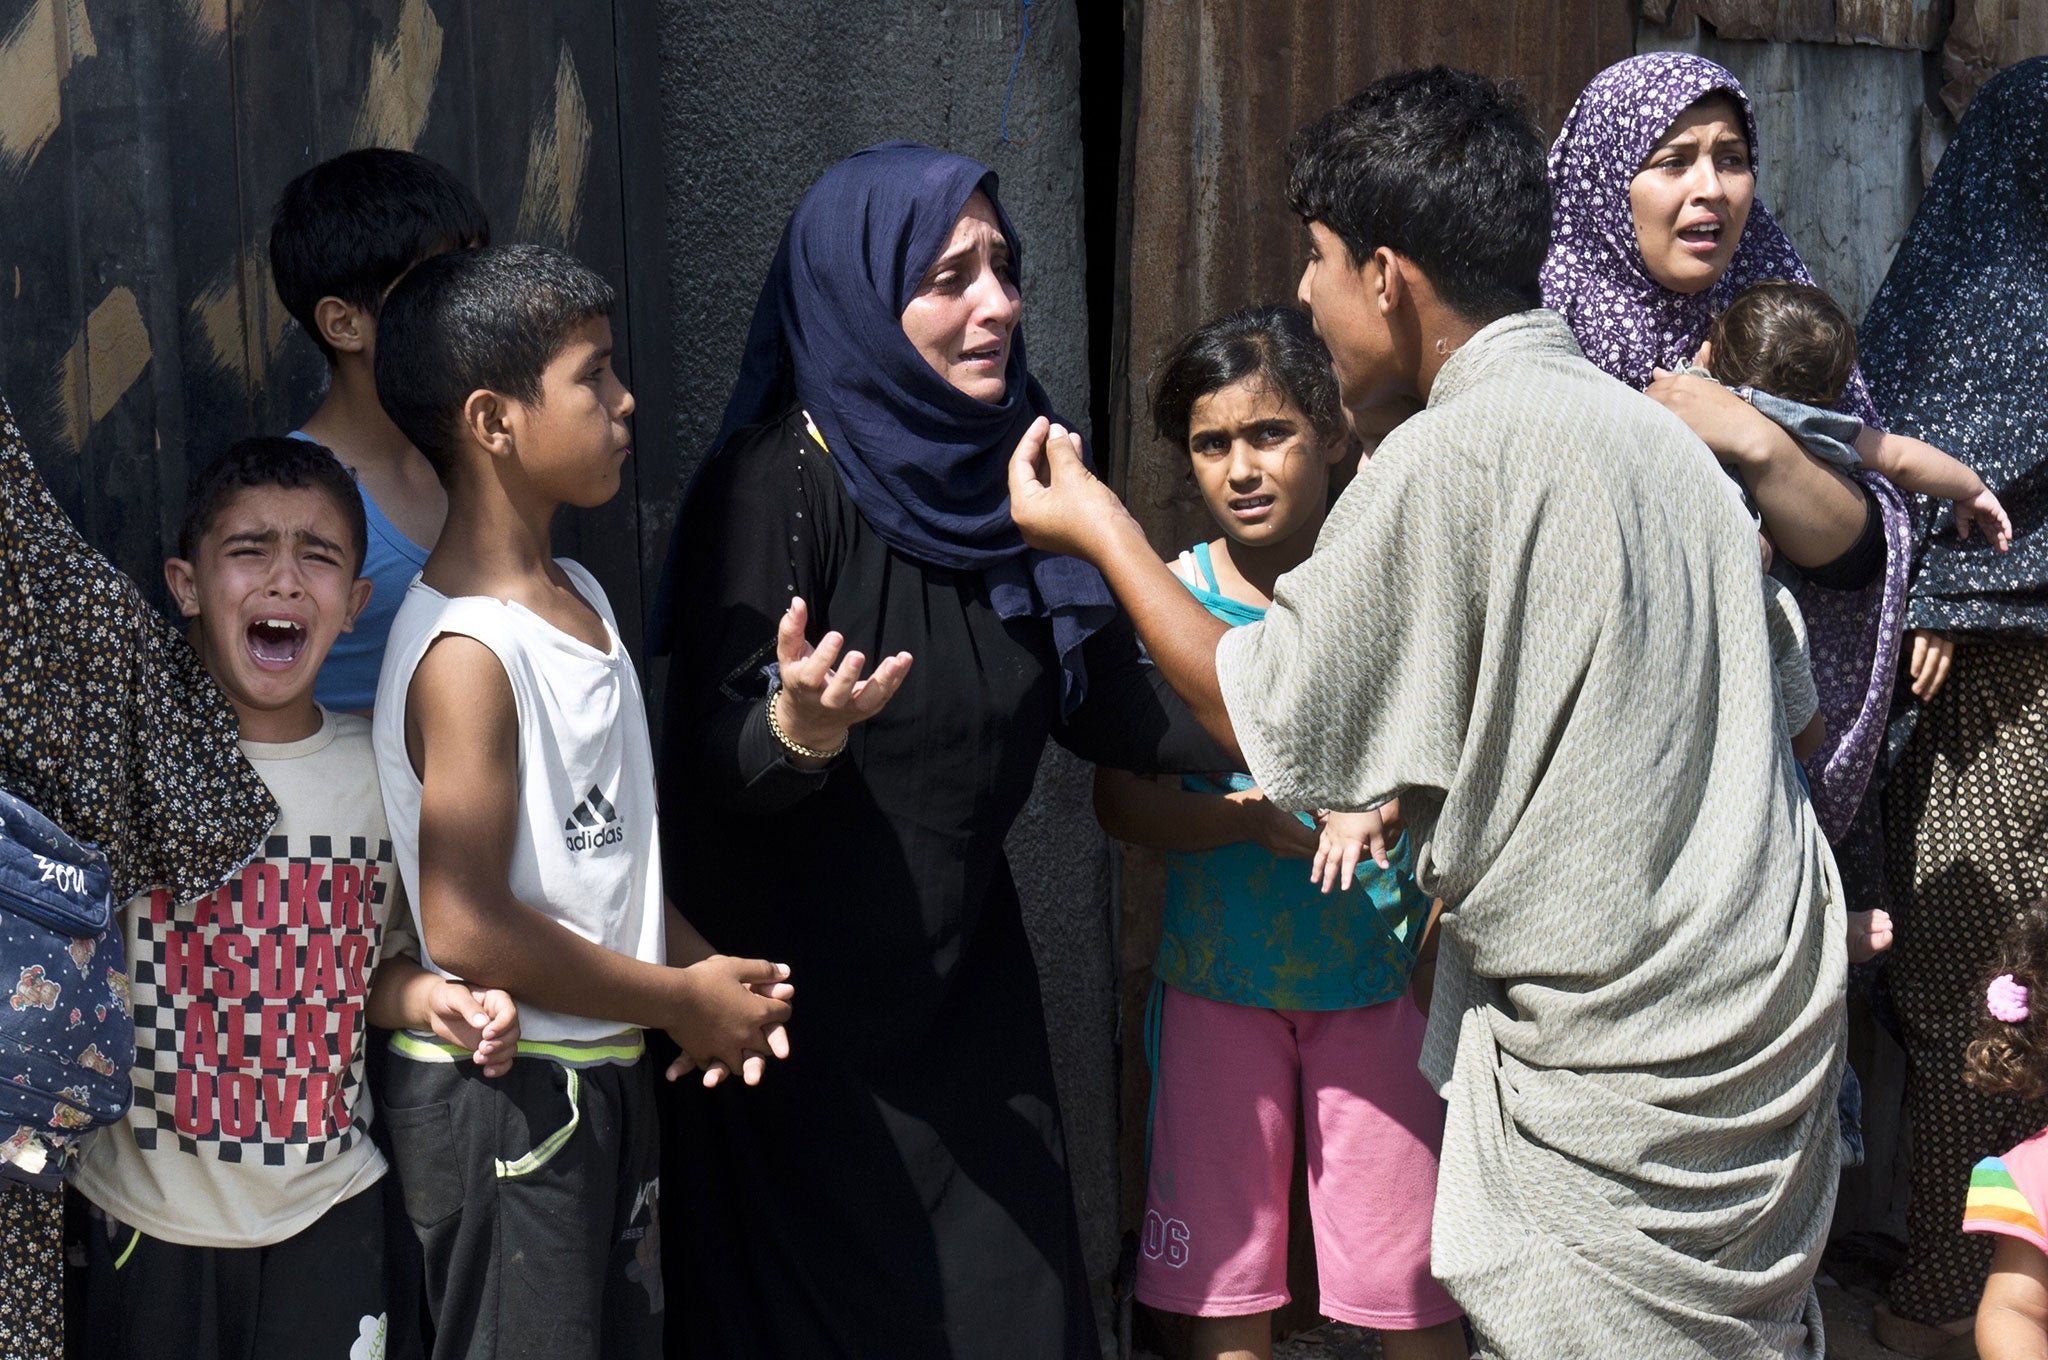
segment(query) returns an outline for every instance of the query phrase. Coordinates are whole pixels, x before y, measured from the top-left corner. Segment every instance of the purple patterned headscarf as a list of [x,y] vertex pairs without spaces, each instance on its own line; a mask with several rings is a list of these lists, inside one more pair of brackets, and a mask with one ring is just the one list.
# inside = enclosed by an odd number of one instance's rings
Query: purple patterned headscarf
[[[1680,294],[1654,281],[1644,265],[1630,204],[1630,183],[1659,140],[1685,110],[1708,94],[1724,94],[1740,109],[1753,157],[1759,148],[1753,109],[1737,78],[1726,69],[1695,54],[1647,53],[1613,64],[1590,82],[1567,116],[1548,159],[1553,201],[1553,243],[1541,275],[1545,305],[1564,315],[1588,360],[1640,391],[1649,385],[1654,367],[1670,368],[1693,357],[1713,318],[1742,288],[1766,279],[1813,282],[1796,250],[1760,200],[1753,202],[1740,242],[1723,277],[1700,293]],[[1841,838],[1863,797],[1884,734],[1902,625],[1911,530],[1901,496],[1875,473],[1857,473],[1877,501],[1887,542],[1886,570],[1881,580],[1858,593],[1809,587],[1801,595],[1828,741],[1807,763],[1818,820],[1831,841]],[[1879,419],[1859,371],[1844,392],[1840,408],[1875,426]]]
[[[1639,390],[1650,384],[1653,367],[1671,368],[1694,357],[1712,319],[1744,288],[1763,280],[1813,281],[1797,251],[1760,200],[1754,201],[1734,256],[1720,279],[1702,293],[1680,294],[1654,281],[1643,262],[1630,204],[1630,184],[1657,143],[1685,109],[1712,93],[1726,96],[1739,108],[1753,157],[1759,146],[1753,108],[1734,74],[1701,56],[1678,52],[1646,54],[1623,60],[1595,76],[1576,101],[1549,155],[1549,176],[1553,194],[1553,241],[1541,275],[1545,304],[1565,316],[1589,360]],[[1845,394],[1844,409],[1868,421],[1877,419],[1858,374]]]

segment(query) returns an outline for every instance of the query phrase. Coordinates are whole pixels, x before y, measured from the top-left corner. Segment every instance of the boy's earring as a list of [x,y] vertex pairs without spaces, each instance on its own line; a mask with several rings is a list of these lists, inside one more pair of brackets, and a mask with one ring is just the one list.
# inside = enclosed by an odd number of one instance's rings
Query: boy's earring
[[1435,340],[1434,345],[1435,352],[1439,355],[1446,355],[1449,351],[1449,346],[1446,338],[1440,336]]

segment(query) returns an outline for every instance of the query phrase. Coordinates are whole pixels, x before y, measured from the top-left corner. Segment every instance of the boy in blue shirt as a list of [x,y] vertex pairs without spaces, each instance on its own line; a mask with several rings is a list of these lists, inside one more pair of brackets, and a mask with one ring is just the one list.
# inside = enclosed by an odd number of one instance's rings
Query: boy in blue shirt
[[269,242],[273,279],[282,303],[319,348],[331,367],[328,393],[297,435],[324,445],[356,473],[365,512],[368,547],[362,570],[374,589],[352,631],[339,636],[319,676],[318,700],[331,709],[367,714],[372,708],[386,638],[408,582],[421,570],[446,521],[448,500],[430,464],[390,420],[377,398],[374,377],[376,327],[386,294],[420,260],[458,248],[489,244],[489,220],[475,196],[444,166],[411,152],[373,147],[350,151],[305,171],[285,187],[275,208]]

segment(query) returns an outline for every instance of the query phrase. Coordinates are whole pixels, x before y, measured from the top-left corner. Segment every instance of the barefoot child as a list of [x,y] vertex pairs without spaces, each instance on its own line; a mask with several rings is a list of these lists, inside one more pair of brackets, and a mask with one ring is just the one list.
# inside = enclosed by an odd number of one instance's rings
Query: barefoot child
[[[1973,527],[1999,552],[2010,547],[2012,526],[2001,504],[1973,470],[1928,443],[1863,425],[1856,417],[1834,410],[1856,367],[1857,355],[1854,324],[1825,290],[1798,282],[1766,281],[1749,285],[1713,320],[1691,371],[1734,388],[1815,456],[1843,468],[1870,466],[1905,491],[1952,501],[1958,535],[1967,538]],[[1796,602],[1783,584],[1767,578],[1767,618],[1790,722],[1791,696],[1802,692],[1793,672],[1804,671],[1804,692],[1812,692],[1811,669],[1805,658],[1805,629]],[[1850,961],[1864,963],[1889,947],[1893,926],[1886,911],[1848,911]],[[1802,730],[1795,728],[1794,751],[1802,762],[1820,746],[1823,737],[1816,699]],[[1915,693],[1930,699],[1945,671],[1933,675],[1926,649],[1915,648],[1912,672]],[[1770,570],[1771,543],[1764,539],[1765,571]],[[1799,658],[1790,658],[1787,641],[1796,637]]]
[[[1967,538],[1973,526],[2001,553],[2010,545],[2011,525],[2000,503],[1973,470],[1925,442],[1865,426],[1855,417],[1833,410],[1856,367],[1855,326],[1825,290],[1795,281],[1764,281],[1746,287],[1713,322],[1690,370],[1732,387],[1819,458],[1842,468],[1869,466],[1906,491],[1953,500],[1958,535]],[[1773,546],[1762,533],[1766,614],[1780,694],[1795,755],[1802,763],[1821,747],[1824,737],[1801,612],[1792,591],[1770,574]],[[1894,925],[1885,909],[1846,910],[1848,956],[1851,963],[1867,962],[1890,948]],[[1853,1067],[1845,1066],[1839,1103],[1844,1132],[1844,1165],[1861,1164],[1861,1085]],[[1916,649],[1912,670],[1915,690],[1931,698],[1924,649]]]
[[[236,710],[242,749],[281,809],[263,853],[214,892],[181,904],[162,891],[138,895],[123,912],[137,1034],[134,1107],[88,1146],[75,1183],[92,1206],[87,1278],[87,1353],[98,1356],[328,1357],[382,1352],[387,1327],[383,1262],[383,1156],[367,1136],[372,1106],[363,1082],[365,1024],[432,1031],[479,1080],[507,1070],[520,1029],[507,996],[431,975],[382,947],[400,899],[367,720],[326,711],[313,699],[316,676],[335,637],[351,626],[371,588],[362,577],[364,517],[353,479],[327,449],[301,440],[242,440],[201,474],[167,579],[206,669]],[[78,960],[83,974],[120,960]]]
[[560,252],[526,246],[455,252],[418,264],[387,300],[379,327],[378,394],[397,426],[431,463],[449,493],[448,523],[393,623],[379,689],[374,738],[399,863],[414,905],[421,962],[431,971],[503,988],[521,1002],[524,1036],[509,1074],[487,1085],[425,1033],[395,1037],[387,1102],[408,1214],[425,1250],[436,1355],[589,1360],[659,1355],[663,1314],[657,1225],[658,1150],[643,1027],[666,1029],[685,1053],[713,1083],[729,1070],[758,1081],[764,1054],[786,1054],[787,968],[717,956],[662,896],[650,741],[638,682],[603,589],[581,565],[551,557],[549,527],[561,505],[600,506],[618,491],[633,401],[611,366],[613,290],[590,270]]
[[490,244],[489,220],[475,196],[448,168],[406,150],[370,147],[344,152],[300,174],[283,189],[273,213],[268,246],[274,284],[284,305],[329,363],[328,389],[318,409],[296,434],[324,445],[357,475],[369,535],[363,573],[375,587],[354,629],[340,638],[321,673],[317,697],[330,708],[367,714],[372,708],[387,635],[411,579],[420,572],[442,529],[449,503],[431,465],[392,422],[377,399],[374,375],[377,324],[385,296],[418,261],[453,249]]
[[[1186,778],[1173,785],[1105,768],[1097,774],[1096,807],[1106,829],[1124,841],[1169,850],[1166,912],[1148,1028],[1155,1033],[1149,1188],[1136,1296],[1150,1306],[1192,1315],[1191,1357],[1271,1355],[1271,1311],[1286,1302],[1287,1215],[1297,1100],[1304,1120],[1323,1312],[1380,1331],[1389,1358],[1465,1354],[1458,1308],[1429,1275],[1429,1215],[1436,1182],[1442,1106],[1417,1069],[1424,1017],[1406,995],[1432,902],[1414,882],[1405,840],[1392,846],[1393,869],[1365,870],[1341,892],[1324,895],[1307,870],[1318,843],[1312,823],[1267,801],[1247,774]],[[1153,404],[1158,434],[1188,449],[1195,480],[1223,535],[1181,554],[1173,570],[1214,616],[1236,626],[1264,616],[1277,577],[1307,558],[1323,522],[1332,472],[1351,444],[1326,353],[1303,310],[1275,305],[1237,313],[1195,331],[1165,359]]]
[[[1812,668],[1804,620],[1792,591],[1770,573],[1774,552],[1768,536],[1758,533],[1762,556],[1766,624],[1780,710],[1796,762],[1803,762],[1823,745],[1824,729]],[[1849,960],[1853,963],[1867,962],[1890,947],[1894,931],[1888,912],[1880,908],[1846,912]],[[1845,1068],[1843,1117],[1860,1128],[1860,1091],[1853,1069]],[[1802,785],[1808,780],[1802,764],[1794,765]],[[1860,1149],[1860,1133],[1853,1144]]]
[[[2048,1355],[2048,1216],[2048,1129],[2040,1130],[2001,1156],[1986,1157],[1972,1170],[1962,1231],[1995,1235],[1996,1242],[1975,1323],[1975,1342],[1984,1360],[2044,1360]],[[1976,1034],[1966,1050],[1964,1080],[1987,1094],[2014,1096],[2034,1111],[2048,1094],[2048,903],[2029,907],[2010,928],[1990,968]]]

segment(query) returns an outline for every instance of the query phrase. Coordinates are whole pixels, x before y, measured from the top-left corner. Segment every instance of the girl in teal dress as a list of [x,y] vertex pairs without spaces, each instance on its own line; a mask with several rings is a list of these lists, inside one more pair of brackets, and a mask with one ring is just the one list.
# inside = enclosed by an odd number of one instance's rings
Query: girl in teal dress
[[[1415,882],[1407,840],[1389,838],[1381,810],[1310,815],[1276,807],[1242,771],[1160,780],[1106,769],[1097,772],[1096,807],[1105,828],[1125,842],[1167,851],[1167,898],[1146,1032],[1155,1088],[1148,1142],[1148,1194],[1136,1296],[1150,1306],[1192,1316],[1190,1356],[1270,1355],[1272,1310],[1286,1302],[1286,1223],[1297,1107],[1303,1122],[1323,1313],[1381,1330],[1388,1360],[1466,1355],[1458,1308],[1429,1274],[1429,1234],[1443,1107],[1416,1069],[1424,1014],[1409,992],[1433,906]],[[1263,617],[1279,576],[1309,555],[1323,522],[1333,477],[1354,446],[1325,350],[1299,309],[1269,306],[1235,314],[1195,331],[1166,359],[1155,387],[1154,413],[1160,435],[1188,450],[1194,479],[1223,534],[1180,554],[1175,572],[1212,614],[1236,627]]]

